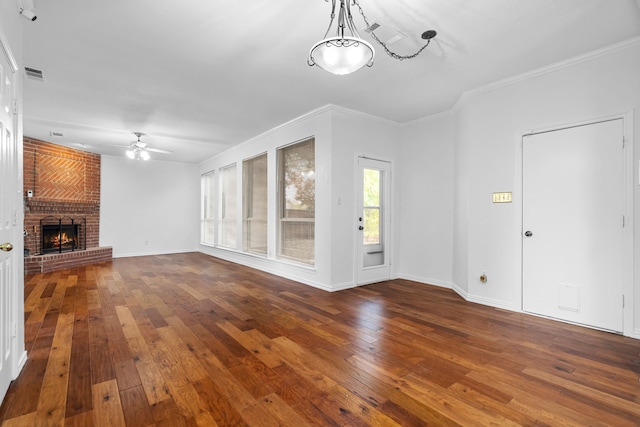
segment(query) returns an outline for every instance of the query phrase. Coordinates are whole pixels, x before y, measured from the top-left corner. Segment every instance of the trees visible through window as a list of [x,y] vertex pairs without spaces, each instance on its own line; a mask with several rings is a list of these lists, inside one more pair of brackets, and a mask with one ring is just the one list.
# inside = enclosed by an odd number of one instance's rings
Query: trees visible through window
[[267,214],[268,210],[267,199],[268,190],[267,185],[267,154],[263,154],[243,162],[243,235],[243,248],[245,252],[267,255]]
[[237,222],[238,218],[237,213],[238,208],[236,164],[220,169],[220,203],[221,207],[220,218],[220,238],[219,245],[235,249],[237,246]]
[[215,210],[216,206],[215,199],[215,189],[214,182],[215,174],[213,171],[202,175],[201,180],[202,211],[201,218],[201,241],[206,244],[215,244]]
[[315,265],[315,142],[312,138],[305,141],[281,148],[278,152],[279,212],[280,210],[278,254],[281,258],[285,258],[311,265]]
[[364,192],[363,197],[364,223],[363,244],[380,244],[381,228],[380,216],[381,206],[381,177],[382,171],[374,169],[365,168],[363,172],[363,188]]

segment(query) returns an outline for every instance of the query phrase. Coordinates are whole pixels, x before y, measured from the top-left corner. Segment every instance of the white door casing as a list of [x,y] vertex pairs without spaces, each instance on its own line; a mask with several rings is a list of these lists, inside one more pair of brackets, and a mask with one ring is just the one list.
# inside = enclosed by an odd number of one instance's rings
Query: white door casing
[[623,270],[624,248],[623,225],[624,200],[623,121],[618,119],[523,136],[522,193],[523,207],[522,266],[523,310],[529,312],[562,320],[617,332],[623,332]]

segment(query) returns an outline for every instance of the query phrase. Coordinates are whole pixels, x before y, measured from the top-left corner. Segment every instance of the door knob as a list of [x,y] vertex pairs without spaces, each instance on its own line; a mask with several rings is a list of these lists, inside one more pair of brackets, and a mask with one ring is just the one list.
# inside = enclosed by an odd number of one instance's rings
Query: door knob
[[527,231],[523,234],[527,237],[530,237],[534,234],[530,231]]
[[365,228],[363,226],[359,226],[358,228],[359,230],[363,230]]
[[11,251],[13,249],[13,245],[12,244],[7,242],[8,243],[0,244],[0,250],[7,252]]

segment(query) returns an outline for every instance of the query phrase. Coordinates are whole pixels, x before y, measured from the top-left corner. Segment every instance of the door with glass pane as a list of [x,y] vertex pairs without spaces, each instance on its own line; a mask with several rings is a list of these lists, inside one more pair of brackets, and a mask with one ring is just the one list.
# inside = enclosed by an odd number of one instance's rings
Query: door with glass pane
[[390,256],[389,249],[390,217],[388,208],[390,200],[390,163],[373,159],[358,158],[358,194],[357,217],[357,240],[356,244],[357,252],[357,284],[371,283],[388,280],[390,276]]

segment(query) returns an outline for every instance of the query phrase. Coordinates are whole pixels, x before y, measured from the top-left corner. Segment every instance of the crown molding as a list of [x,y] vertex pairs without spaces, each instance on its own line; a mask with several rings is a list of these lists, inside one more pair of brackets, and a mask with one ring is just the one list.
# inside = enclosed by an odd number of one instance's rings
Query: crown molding
[[400,123],[392,120],[386,119],[373,115],[344,107],[334,104],[326,104],[279,125],[247,140],[242,143],[248,143],[264,137],[276,132],[295,123],[307,120],[313,117],[329,112],[340,113],[368,120],[375,121],[397,127],[402,125]]
[[572,67],[576,65],[595,60],[610,54],[640,46],[640,37],[635,37],[605,47],[543,67],[521,74],[494,82],[483,86],[466,91],[460,96],[454,105],[451,110],[455,112],[461,109],[471,97],[490,92],[494,90],[506,87],[558,71]]
[[292,125],[326,113],[339,113],[368,120],[374,121],[398,128],[402,126],[400,123],[362,112],[333,104],[326,104],[279,125],[264,132],[250,138],[236,145],[201,162],[198,164],[202,164],[221,155],[221,154],[230,152],[237,149],[245,144],[249,144],[257,140],[264,138]]
[[400,126],[401,128],[405,128],[430,122],[436,120],[446,118],[454,115],[456,111],[454,108],[450,108],[450,109],[412,120],[405,122],[401,123]]
[[333,104],[330,104],[324,107],[328,107],[333,112],[337,112],[356,117],[372,121],[374,121],[391,126],[397,127],[401,126],[401,123],[393,120],[387,119],[381,117],[366,113]]
[[6,59],[10,66],[12,73],[16,73],[18,69],[18,65],[8,43],[6,36],[1,27],[0,29],[0,49],[3,53]]

